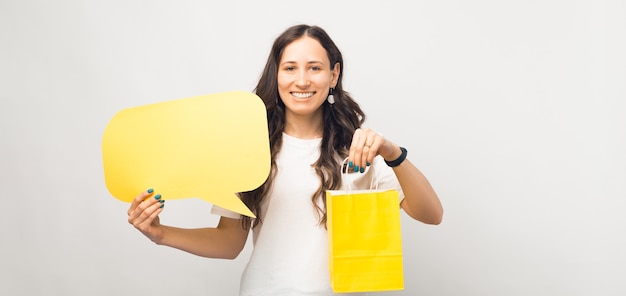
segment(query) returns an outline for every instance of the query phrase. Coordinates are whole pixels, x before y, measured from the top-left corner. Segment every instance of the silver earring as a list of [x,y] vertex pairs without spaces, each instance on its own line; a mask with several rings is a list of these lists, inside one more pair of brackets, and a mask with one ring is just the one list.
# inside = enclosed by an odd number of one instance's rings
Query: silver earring
[[333,88],[331,88],[329,92],[329,94],[327,98],[328,103],[331,104],[331,105],[335,103],[334,97],[333,94]]

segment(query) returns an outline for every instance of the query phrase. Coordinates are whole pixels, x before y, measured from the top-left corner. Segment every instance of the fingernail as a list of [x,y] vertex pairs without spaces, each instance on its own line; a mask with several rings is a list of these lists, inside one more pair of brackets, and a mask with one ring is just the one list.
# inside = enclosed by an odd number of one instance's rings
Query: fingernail
[[161,194],[158,194],[153,197],[157,200],[160,200],[161,198]]
[[359,166],[355,165],[354,168],[354,172],[358,172],[359,170]]
[[164,204],[163,204],[159,207],[162,208],[164,207]]
[[152,187],[151,189],[150,187],[147,191],[148,193],[152,193],[153,191]]
[[159,202],[163,204],[165,201],[165,200],[160,199]]
[[365,169],[366,168],[361,167],[360,169],[360,173],[364,173]]
[[370,162],[366,162],[366,166],[370,166],[371,165]]
[[349,161],[348,166],[350,168],[354,167],[353,166],[353,162],[351,161]]

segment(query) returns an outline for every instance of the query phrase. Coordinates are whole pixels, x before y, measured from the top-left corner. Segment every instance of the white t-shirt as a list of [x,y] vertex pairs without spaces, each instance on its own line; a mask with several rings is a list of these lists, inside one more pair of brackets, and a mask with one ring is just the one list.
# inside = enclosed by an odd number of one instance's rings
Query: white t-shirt
[[[240,296],[253,295],[257,296],[268,295],[275,296],[286,295],[292,296],[305,295],[314,295],[318,296],[335,295],[331,290],[328,263],[327,232],[323,225],[319,225],[319,220],[312,202],[312,196],[321,183],[312,165],[319,157],[321,139],[299,139],[283,133],[283,142],[281,150],[276,160],[278,170],[271,193],[261,205],[262,215],[262,222],[253,229],[253,248],[251,256],[242,276],[240,286]],[[392,169],[385,164],[381,156],[377,156],[366,173],[352,173],[343,175],[343,189],[369,189],[372,178],[375,173],[379,189],[395,189],[399,191],[400,201],[404,195]],[[217,206],[213,206],[212,213],[222,216],[236,219],[240,218],[239,214],[229,211]],[[353,296],[366,294],[349,293]]]

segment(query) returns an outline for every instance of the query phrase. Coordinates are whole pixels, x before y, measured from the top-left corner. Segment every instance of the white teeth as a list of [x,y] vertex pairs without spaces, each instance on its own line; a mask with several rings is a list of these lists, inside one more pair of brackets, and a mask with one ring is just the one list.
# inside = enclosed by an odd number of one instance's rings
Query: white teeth
[[313,92],[303,93],[295,93],[295,92],[291,94],[294,96],[300,98],[306,98],[310,97],[314,94]]

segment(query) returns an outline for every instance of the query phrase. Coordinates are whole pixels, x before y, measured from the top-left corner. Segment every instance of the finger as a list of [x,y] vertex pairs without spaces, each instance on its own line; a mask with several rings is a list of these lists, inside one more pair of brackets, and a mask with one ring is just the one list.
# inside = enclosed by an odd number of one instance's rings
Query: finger
[[142,223],[154,210],[155,206],[157,208],[161,206],[163,201],[159,193],[151,198],[147,198],[146,200],[142,201],[131,211],[129,211],[128,221],[135,226]]
[[356,161],[360,156],[363,145],[363,141],[364,141],[362,137],[363,130],[359,128],[355,130],[350,147],[348,159],[349,159],[348,168],[351,169],[356,169],[355,164],[358,162]]
[[359,171],[364,172],[365,168],[370,165],[377,153],[379,145],[378,134],[368,128],[364,130],[365,134],[362,138],[363,138],[363,146],[362,153],[361,157],[358,162],[360,167],[363,168]]
[[[138,229],[143,232],[147,231],[154,220],[159,215],[163,208],[163,204],[159,202],[155,202],[144,208],[145,203],[138,207],[138,209],[135,213],[137,214],[129,218],[129,222]],[[138,210],[141,209],[141,211]]]
[[369,150],[366,158],[368,163],[372,163],[375,157],[378,155],[380,147],[382,146],[385,141],[385,140],[380,134],[376,133],[373,132],[371,136],[372,140],[372,143]]
[[359,170],[362,174],[363,173],[370,162],[368,160],[369,155],[372,150],[373,150],[371,146],[367,145],[362,148],[362,152],[360,157],[356,163],[359,166]]
[[354,155],[353,157],[355,166],[354,171],[363,173],[367,167],[372,162],[374,158],[378,153],[378,149],[380,145],[379,135],[372,130],[368,128],[360,129],[359,138],[355,137],[353,140],[354,151]]
[[153,189],[151,188],[142,192],[134,198],[131,204],[127,213],[130,215],[130,213],[136,209],[136,207],[148,197],[152,195],[153,193]]
[[144,211],[141,214],[135,221],[134,226],[139,230],[143,232],[148,232],[154,221],[163,210],[163,204],[159,202],[151,205]]
[[357,149],[358,146],[363,146],[365,140],[364,135],[365,137],[365,132],[363,129],[359,128],[357,129],[356,129],[353,135],[353,136],[350,148],[353,150]]

